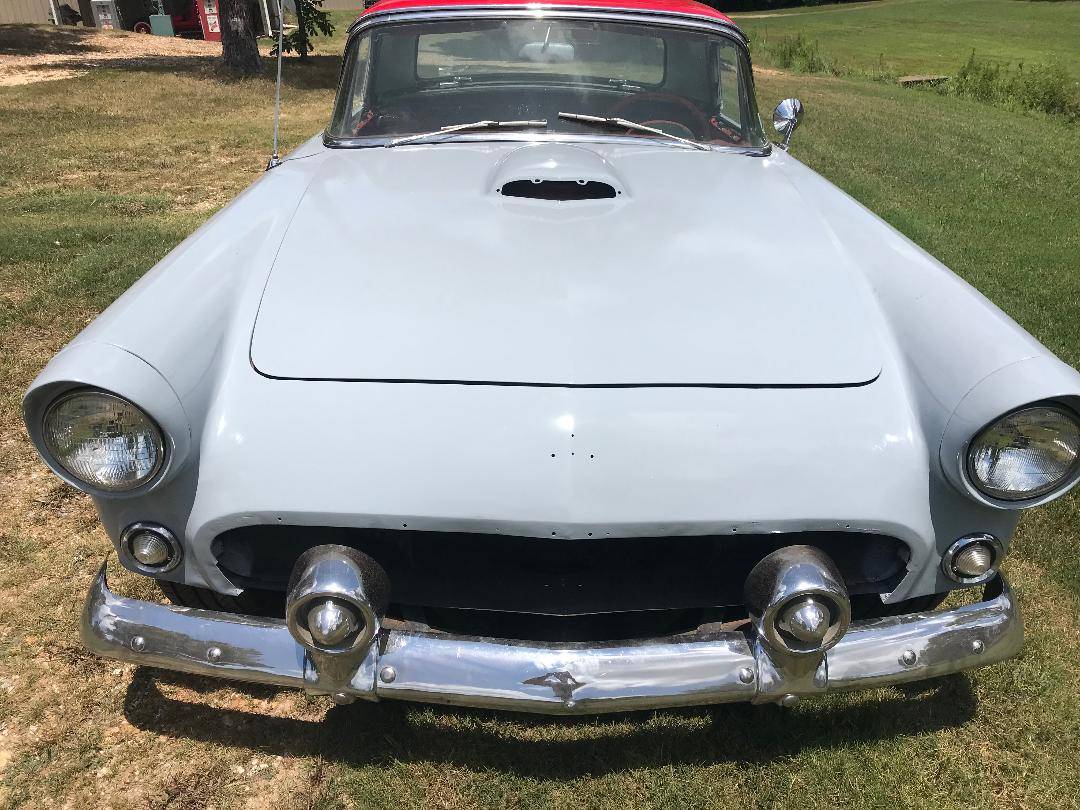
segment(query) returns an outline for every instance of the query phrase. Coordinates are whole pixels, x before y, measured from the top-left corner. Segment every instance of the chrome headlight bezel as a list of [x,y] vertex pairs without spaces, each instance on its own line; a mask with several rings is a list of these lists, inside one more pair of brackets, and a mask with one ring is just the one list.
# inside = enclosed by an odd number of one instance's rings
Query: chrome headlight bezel
[[[165,433],[160,424],[144,409],[131,400],[108,390],[90,386],[84,386],[66,390],[51,400],[41,412],[39,427],[42,447],[46,452],[46,459],[54,470],[75,487],[90,493],[107,497],[116,497],[139,492],[153,485],[167,466],[169,447]],[[104,487],[97,483],[83,478],[65,464],[61,459],[48,428],[49,419],[58,407],[71,400],[88,394],[117,402],[136,411],[152,429],[153,447],[155,454],[155,462],[149,473],[129,485],[114,487]]]
[[1031,410],[1049,410],[1060,414],[1070,420],[1080,429],[1080,417],[1074,409],[1058,401],[1048,400],[1027,403],[999,415],[975,431],[964,445],[960,459],[962,476],[969,491],[979,499],[991,505],[1009,509],[1021,509],[1039,505],[1063,495],[1080,481],[1080,454],[1073,462],[1068,472],[1051,484],[1040,487],[1022,495],[1011,497],[985,487],[975,471],[975,452],[979,445],[979,440],[1002,422],[1020,413]]

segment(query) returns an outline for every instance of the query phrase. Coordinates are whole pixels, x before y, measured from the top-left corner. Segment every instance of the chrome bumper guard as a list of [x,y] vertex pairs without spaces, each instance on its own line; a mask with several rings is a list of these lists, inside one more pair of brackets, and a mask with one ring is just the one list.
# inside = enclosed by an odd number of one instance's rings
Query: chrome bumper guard
[[987,586],[983,601],[954,609],[852,623],[841,641],[806,670],[775,660],[754,634],[738,631],[615,644],[542,644],[385,628],[346,681],[327,688],[307,651],[291,635],[284,621],[165,605],[117,596],[108,589],[104,563],[90,589],[82,617],[82,641],[95,654],[141,665],[302,689],[314,694],[329,694],[341,702],[390,698],[442,704],[557,714],[583,714],[741,701],[794,703],[800,698],[840,690],[863,689],[927,679],[1001,661],[1018,653],[1024,635],[1019,610],[1005,581],[999,577]]

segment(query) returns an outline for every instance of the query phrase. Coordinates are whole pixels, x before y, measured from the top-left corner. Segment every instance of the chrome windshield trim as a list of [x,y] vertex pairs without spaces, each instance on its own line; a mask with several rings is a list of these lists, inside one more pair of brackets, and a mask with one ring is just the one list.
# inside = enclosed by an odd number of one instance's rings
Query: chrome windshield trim
[[[433,141],[413,144],[417,146],[440,146],[449,144],[518,142],[523,143],[541,142],[554,143],[596,143],[618,145],[643,145],[686,150],[678,144],[658,137],[571,133],[474,132],[453,135]],[[332,149],[363,149],[385,147],[399,137],[337,138],[323,131],[323,145]],[[772,142],[767,142],[763,147],[727,147],[701,143],[712,152],[764,157],[772,153]]]
[[745,48],[749,47],[747,36],[733,23],[728,23],[712,17],[675,13],[666,11],[634,10],[617,10],[610,8],[583,5],[579,7],[557,7],[523,3],[520,7],[480,4],[473,6],[435,6],[419,9],[373,10],[353,22],[347,31],[348,40],[361,31],[377,23],[473,17],[516,18],[578,18],[599,19],[660,24],[706,30],[728,34]]
[[[712,17],[657,11],[614,11],[589,5],[556,8],[524,4],[518,8],[503,5],[437,6],[431,8],[382,11],[376,10],[359,17],[349,28],[338,77],[338,88],[345,73],[346,61],[353,39],[374,25],[410,22],[438,21],[463,18],[530,19],[551,17],[561,19],[602,19],[607,22],[642,23],[711,32],[726,36],[743,50],[749,72],[750,91],[754,95],[754,64],[750,52],[750,44],[739,27]],[[451,144],[467,141],[547,140],[562,143],[652,144],[671,148],[674,144],[664,144],[663,138],[649,138],[642,136],[623,137],[615,135],[583,135],[579,133],[546,133],[542,139],[526,132],[522,137],[512,137],[508,134],[481,133],[445,138],[439,143]],[[362,138],[338,138],[323,130],[323,145],[329,149],[362,149],[386,146],[400,135]],[[708,150],[764,158],[772,153],[773,142],[765,137],[765,144],[759,147],[732,147],[704,144]]]
[[[578,7],[544,7],[536,4],[513,7],[478,4],[466,7],[436,7],[368,12],[352,23],[348,29],[343,54],[347,55],[354,38],[362,32],[376,24],[469,18],[522,19],[552,18],[563,19],[588,19],[658,25],[724,34],[743,49],[750,72],[748,77],[751,93],[754,89],[753,66],[747,37],[735,24],[709,17],[660,11],[622,11],[585,5]],[[327,148],[362,148],[383,147],[399,137],[337,138],[324,129],[323,142]],[[574,135],[571,139],[559,138],[568,133],[549,133],[547,139],[559,142],[576,142],[649,143],[671,147],[660,138]],[[762,157],[771,155],[773,144],[767,138],[763,147],[720,147],[707,144],[708,150]],[[528,134],[525,138],[511,138],[503,134],[493,137],[489,134],[478,137],[461,136],[440,140],[442,144],[463,141],[484,141],[533,140]],[[343,56],[338,81],[339,89],[347,61]]]

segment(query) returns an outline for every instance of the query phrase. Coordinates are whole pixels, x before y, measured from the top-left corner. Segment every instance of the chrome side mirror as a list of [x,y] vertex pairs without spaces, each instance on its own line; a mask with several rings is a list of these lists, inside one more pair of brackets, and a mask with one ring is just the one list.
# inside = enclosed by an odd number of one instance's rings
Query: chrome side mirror
[[801,101],[796,98],[788,98],[779,103],[773,112],[773,125],[775,130],[784,136],[783,142],[778,144],[782,149],[788,150],[793,132],[799,124],[804,114],[804,109]]

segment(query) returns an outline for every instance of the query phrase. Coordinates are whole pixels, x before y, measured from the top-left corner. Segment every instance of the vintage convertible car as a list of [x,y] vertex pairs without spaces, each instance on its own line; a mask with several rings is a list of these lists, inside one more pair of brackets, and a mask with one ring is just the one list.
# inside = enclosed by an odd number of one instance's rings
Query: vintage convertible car
[[[383,0],[351,27],[336,104],[327,131],[301,146],[170,254],[52,360],[25,395],[25,420],[34,444],[57,475],[92,495],[123,566],[157,579],[173,604],[134,600],[109,591],[103,566],[85,602],[83,640],[96,654],[141,664],[300,688],[341,701],[392,698],[560,714],[733,701],[795,703],[802,697],[929,678],[1007,659],[1021,648],[1022,622],[999,568],[1021,511],[1061,496],[1080,479],[1080,376],[941,264],[792,157],[786,149],[803,107],[789,98],[773,117],[784,143],[766,141],[756,107],[747,40],[725,15],[687,0]],[[935,611],[949,591],[977,586],[979,592]]]

